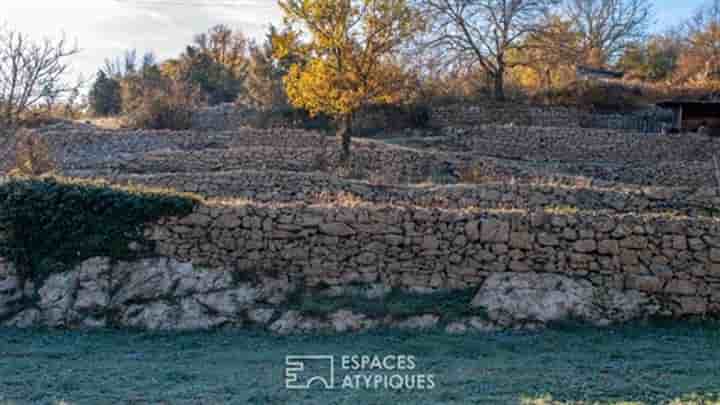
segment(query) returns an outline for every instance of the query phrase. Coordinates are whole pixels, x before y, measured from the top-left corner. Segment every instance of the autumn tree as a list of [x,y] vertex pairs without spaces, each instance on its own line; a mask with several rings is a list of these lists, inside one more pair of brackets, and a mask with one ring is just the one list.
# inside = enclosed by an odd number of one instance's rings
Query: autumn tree
[[493,80],[495,97],[500,100],[505,99],[505,75],[514,66],[509,58],[512,52],[519,49],[527,36],[541,30],[543,18],[552,6],[558,4],[560,0],[416,0],[417,6],[421,9],[429,23],[428,33],[424,39],[425,47],[437,49],[448,56],[448,63],[458,66],[478,66]]
[[[312,114],[324,113],[333,117],[339,122],[338,136],[342,145],[340,158],[343,163],[349,161],[353,114],[367,105],[395,102],[400,93],[403,71],[395,61],[395,51],[406,41],[412,38],[420,28],[420,18],[406,0],[281,0],[279,4],[284,13],[287,32],[279,42],[276,56],[283,57],[291,51],[303,57],[303,62],[293,64],[284,80],[288,97],[295,107],[306,109]],[[301,43],[298,38],[307,39]]]
[[629,45],[622,54],[617,64],[617,68],[625,72],[627,77],[651,81],[659,81],[671,79],[677,67],[682,49],[682,45],[680,40],[672,34],[650,36],[646,42],[639,42]]
[[686,24],[686,44],[680,57],[677,75],[678,81],[704,85],[720,82],[720,0],[715,0],[700,8],[696,13]]
[[576,32],[572,31],[572,22],[551,14],[543,24],[543,29],[529,34],[519,46],[510,53],[509,60],[513,66],[512,73],[514,77],[523,87],[535,90],[547,89],[574,79],[577,50],[579,38]]

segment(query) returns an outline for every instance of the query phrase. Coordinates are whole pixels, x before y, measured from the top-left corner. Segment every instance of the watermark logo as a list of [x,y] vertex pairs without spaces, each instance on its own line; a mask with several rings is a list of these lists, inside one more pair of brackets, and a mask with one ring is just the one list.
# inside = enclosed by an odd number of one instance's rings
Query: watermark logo
[[[325,389],[333,389],[335,386],[335,364],[334,356],[330,355],[295,355],[286,357],[285,380],[286,389],[299,390],[309,389],[315,385]],[[310,371],[311,366],[318,369],[320,371]]]
[[333,389],[408,390],[432,390],[436,386],[435,375],[417,372],[417,361],[414,356],[406,355],[388,355],[384,356],[368,355],[345,355],[341,356],[325,355],[288,355],[285,360],[285,387],[290,390],[324,389],[329,390]]

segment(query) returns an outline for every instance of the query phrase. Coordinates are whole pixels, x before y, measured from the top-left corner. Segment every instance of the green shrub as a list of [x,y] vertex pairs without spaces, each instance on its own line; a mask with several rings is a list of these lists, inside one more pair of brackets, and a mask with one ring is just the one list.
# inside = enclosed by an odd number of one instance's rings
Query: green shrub
[[[0,239],[0,255],[8,258],[16,264],[25,278],[40,280],[53,273],[62,272],[88,258],[100,256],[118,259],[129,259],[150,251],[153,246],[143,238],[144,225],[165,216],[182,216],[191,213],[198,201],[195,196],[180,194],[172,194],[155,190],[111,187],[103,183],[49,177],[45,178],[14,178],[0,185],[0,233],[5,236]],[[134,241],[137,248],[130,248]]]

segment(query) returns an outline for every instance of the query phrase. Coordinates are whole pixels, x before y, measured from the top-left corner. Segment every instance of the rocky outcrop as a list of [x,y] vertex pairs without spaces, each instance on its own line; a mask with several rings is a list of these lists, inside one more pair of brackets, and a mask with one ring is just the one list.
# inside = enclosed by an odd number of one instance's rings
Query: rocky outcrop
[[261,314],[248,318],[246,313],[256,305],[276,303],[277,290],[290,291],[289,280],[280,278],[270,279],[254,283],[234,281],[230,271],[204,269],[166,258],[157,258],[113,263],[109,258],[93,258],[82,263],[71,271],[50,276],[37,291],[31,288],[22,289],[15,276],[6,268],[0,275],[0,318],[9,326],[92,327],[116,326],[149,329],[207,329],[227,324],[242,325],[246,317],[249,321],[268,322]]
[[614,288],[595,287],[587,280],[577,280],[563,275],[532,273],[501,273],[490,276],[485,282],[473,301],[472,305],[486,310],[490,319],[500,324],[509,325],[532,323],[545,324],[552,322],[568,320],[579,320],[601,325],[616,321],[624,321],[655,315],[659,307],[646,294],[635,291],[625,291]]
[[[225,269],[206,269],[167,258],[156,258],[116,263],[107,258],[91,258],[70,271],[52,275],[37,289],[30,285],[23,289],[11,265],[5,264],[0,273],[2,277],[0,301],[0,324],[12,327],[94,328],[113,327],[152,330],[205,330],[228,326],[235,327],[256,326],[280,334],[311,332],[357,332],[382,326],[406,329],[427,329],[435,327],[441,319],[441,314],[419,314],[397,318],[359,313],[348,309],[339,309],[325,314],[301,312],[284,304],[298,286],[286,278],[261,276],[253,281],[236,281],[232,271]],[[368,299],[383,300],[387,292],[380,285],[368,285],[363,295]],[[341,296],[348,292],[336,288],[318,292],[318,295]]]

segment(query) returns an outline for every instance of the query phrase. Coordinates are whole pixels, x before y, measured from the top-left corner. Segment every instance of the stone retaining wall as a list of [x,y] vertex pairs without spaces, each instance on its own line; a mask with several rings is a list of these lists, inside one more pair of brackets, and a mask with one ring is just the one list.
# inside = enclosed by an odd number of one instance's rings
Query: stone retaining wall
[[192,129],[203,131],[220,131],[235,130],[248,125],[257,119],[257,111],[247,108],[242,108],[233,103],[226,103],[215,106],[206,107],[193,112],[192,117]]
[[502,103],[489,103],[481,105],[474,105],[460,104],[434,108],[432,114],[433,125],[437,127],[453,127],[474,126],[486,124],[511,124],[525,126],[566,127],[579,128],[581,115],[579,111],[570,108],[558,107],[548,107],[532,106],[524,104]]
[[[346,180],[322,173],[302,173],[285,171],[264,170],[260,171],[227,171],[211,173],[194,173],[190,172],[141,175],[120,175],[109,173],[102,176],[113,183],[122,185],[137,184],[196,193],[209,197],[234,198],[244,198],[267,203],[286,203],[299,201],[309,204],[322,202],[342,204],[344,200],[356,200],[378,204],[391,204],[400,206],[453,209],[469,208],[499,209],[508,207],[533,210],[558,208],[622,213],[657,212],[671,214],[707,214],[720,207],[720,190],[713,188],[622,188],[622,184],[605,184],[604,188],[542,184],[529,184],[489,183],[481,185],[432,185],[422,186],[382,185],[361,181]],[[94,177],[99,173],[76,172],[75,175]]]
[[514,159],[562,161],[595,161],[631,163],[636,162],[644,162],[655,163],[663,161],[710,161],[713,155],[720,154],[720,141],[706,136],[695,134],[669,134],[665,135],[622,132],[611,130],[576,128],[553,128],[506,126],[475,126],[462,128],[445,128],[442,133],[443,137],[434,139],[429,146],[444,150],[480,152],[485,155]]
[[249,146],[226,149],[180,150],[165,150],[134,155],[124,160],[114,160],[88,165],[78,164],[63,173],[71,174],[80,170],[101,172],[106,171],[134,174],[155,173],[188,173],[245,170],[263,171],[267,170],[301,172],[324,172],[338,174],[345,177],[365,179],[386,184],[397,184],[423,182],[430,179],[437,173],[452,175],[454,168],[452,155],[389,147],[375,143],[356,143],[353,149],[352,164],[350,169],[345,169],[339,162],[339,148],[335,145],[328,146],[318,145],[310,147],[289,147]]
[[[242,325],[254,319],[279,332],[323,329],[354,330],[385,323],[415,327],[437,323],[446,315],[439,310],[404,319],[379,320],[347,311],[314,318],[285,306],[294,291],[312,291],[311,296],[338,297],[361,288],[367,299],[381,299],[392,289],[424,294],[440,290],[477,292],[468,308],[484,309],[491,327],[524,324],[536,325],[572,317],[602,324],[652,316],[716,315],[720,309],[720,219],[676,218],[654,215],[553,214],[545,212],[487,212],[375,206],[344,207],[289,205],[203,205],[189,217],[164,219],[147,227],[146,237],[156,242],[155,255],[160,258],[116,263],[108,259],[92,259],[66,273],[55,275],[42,283],[22,282],[9,263],[0,264],[0,321],[8,325],[91,326],[115,325],[159,329],[196,329],[231,324]],[[467,318],[453,327],[462,329],[480,320]]]
[[[440,137],[408,139],[410,148],[360,139],[353,143],[354,161],[350,176],[384,184],[431,181],[437,183],[456,182],[467,168],[477,169],[483,179],[498,180],[567,177],[582,177],[620,183],[675,187],[681,186],[698,187],[714,186],[712,156],[720,154],[720,141],[698,135],[644,135],[605,130],[500,126],[484,126],[463,128],[446,128]],[[338,174],[336,138],[301,130],[256,130],[244,129],[230,132],[158,131],[98,131],[91,128],[53,128],[41,129],[41,134],[49,143],[62,172],[115,170],[135,173],[246,170],[289,170],[306,172],[319,170]]]
[[326,284],[335,285],[382,280],[392,286],[435,288],[454,288],[478,285],[490,272],[549,272],[585,277],[598,282],[621,283],[652,280],[652,287],[643,286],[643,292],[674,294],[675,279],[681,279],[693,286],[692,295],[701,290],[709,305],[716,277],[720,277],[720,222],[716,219],[679,219],[660,216],[616,216],[581,213],[574,215],[558,215],[542,212],[529,213],[521,212],[495,213],[383,207],[334,208],[325,206],[302,206],[272,207],[245,205],[205,207],[187,218],[168,219],[148,229],[148,237],[158,242],[158,254],[209,266],[234,267],[239,271],[285,271],[302,275],[308,285]]

